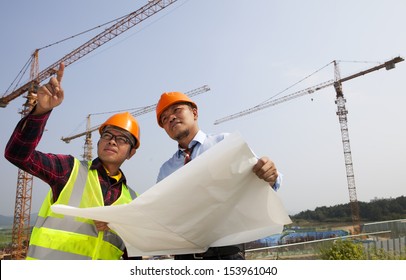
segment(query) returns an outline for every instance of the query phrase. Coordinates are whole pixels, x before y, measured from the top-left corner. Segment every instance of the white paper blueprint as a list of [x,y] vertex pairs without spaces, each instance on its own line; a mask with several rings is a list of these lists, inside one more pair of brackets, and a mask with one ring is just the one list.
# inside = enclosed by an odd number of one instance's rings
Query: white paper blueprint
[[238,133],[234,133],[146,191],[130,203],[125,205],[99,207],[91,208],[77,208],[64,205],[53,205],[51,209],[55,212],[67,215],[78,216],[108,222],[110,228],[117,232],[126,244],[129,256],[140,256],[193,253],[204,252],[209,247],[243,243],[259,239],[282,231],[283,225],[292,223],[282,203],[274,190],[265,181],[261,180],[252,172],[252,168],[257,161],[256,157]]

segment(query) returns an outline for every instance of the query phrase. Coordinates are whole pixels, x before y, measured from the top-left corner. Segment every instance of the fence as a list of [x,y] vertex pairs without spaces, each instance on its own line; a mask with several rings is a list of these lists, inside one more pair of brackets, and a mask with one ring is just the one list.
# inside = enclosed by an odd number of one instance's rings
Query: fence
[[[368,259],[374,257],[369,253],[375,250],[382,250],[396,257],[406,257],[406,219],[401,220],[395,220],[380,222],[365,224],[362,227],[362,233],[357,235],[347,235],[343,234],[339,236],[307,241],[284,244],[282,244],[286,236],[295,236],[290,233],[276,235],[270,238],[272,245],[253,248],[249,246],[246,250],[246,259],[291,259],[295,260],[306,259],[319,259],[320,249],[324,247],[330,247],[335,240],[340,239],[350,239],[363,244]],[[307,234],[302,232],[302,236],[314,236]]]

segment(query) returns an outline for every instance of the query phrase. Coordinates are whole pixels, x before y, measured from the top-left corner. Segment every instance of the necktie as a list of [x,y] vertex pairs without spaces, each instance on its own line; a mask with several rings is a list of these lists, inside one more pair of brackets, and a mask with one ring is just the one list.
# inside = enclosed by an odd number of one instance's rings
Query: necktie
[[195,146],[197,145],[195,144],[190,148],[188,148],[183,151],[184,153],[185,158],[184,159],[184,165],[185,165],[189,162],[190,162],[192,158],[191,159],[191,155]]

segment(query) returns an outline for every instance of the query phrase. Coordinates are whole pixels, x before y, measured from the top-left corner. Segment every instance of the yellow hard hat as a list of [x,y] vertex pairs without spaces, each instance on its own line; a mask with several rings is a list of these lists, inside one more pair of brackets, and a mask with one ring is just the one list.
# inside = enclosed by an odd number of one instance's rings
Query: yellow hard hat
[[128,112],[124,112],[122,113],[118,113],[114,115],[109,118],[101,125],[99,129],[99,133],[102,134],[105,127],[109,125],[117,127],[124,130],[128,132],[135,138],[136,142],[134,148],[137,149],[140,145],[140,129],[137,120]]
[[183,102],[191,103],[192,107],[197,108],[197,106],[187,95],[180,92],[167,92],[162,94],[156,107],[156,115],[159,126],[163,127],[161,122],[160,119],[161,115],[167,108],[176,103]]

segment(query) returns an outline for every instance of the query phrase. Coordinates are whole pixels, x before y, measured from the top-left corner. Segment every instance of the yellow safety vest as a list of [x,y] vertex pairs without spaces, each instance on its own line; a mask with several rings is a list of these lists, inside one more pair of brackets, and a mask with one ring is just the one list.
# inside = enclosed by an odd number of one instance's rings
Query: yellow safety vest
[[[27,259],[60,260],[89,260],[93,259],[108,260],[120,259],[125,249],[125,245],[122,239],[112,230],[100,232],[95,227],[93,220],[79,217],[66,216],[52,212],[50,206],[54,204],[59,204],[68,205],[81,208],[104,206],[104,202],[97,170],[90,170],[91,162],[75,160],[73,170],[69,179],[66,185],[61,192],[57,201],[53,204],[52,191],[49,191],[40,209],[37,220],[31,235]],[[120,197],[112,205],[117,205],[129,203],[136,197],[136,193],[123,184]]]

